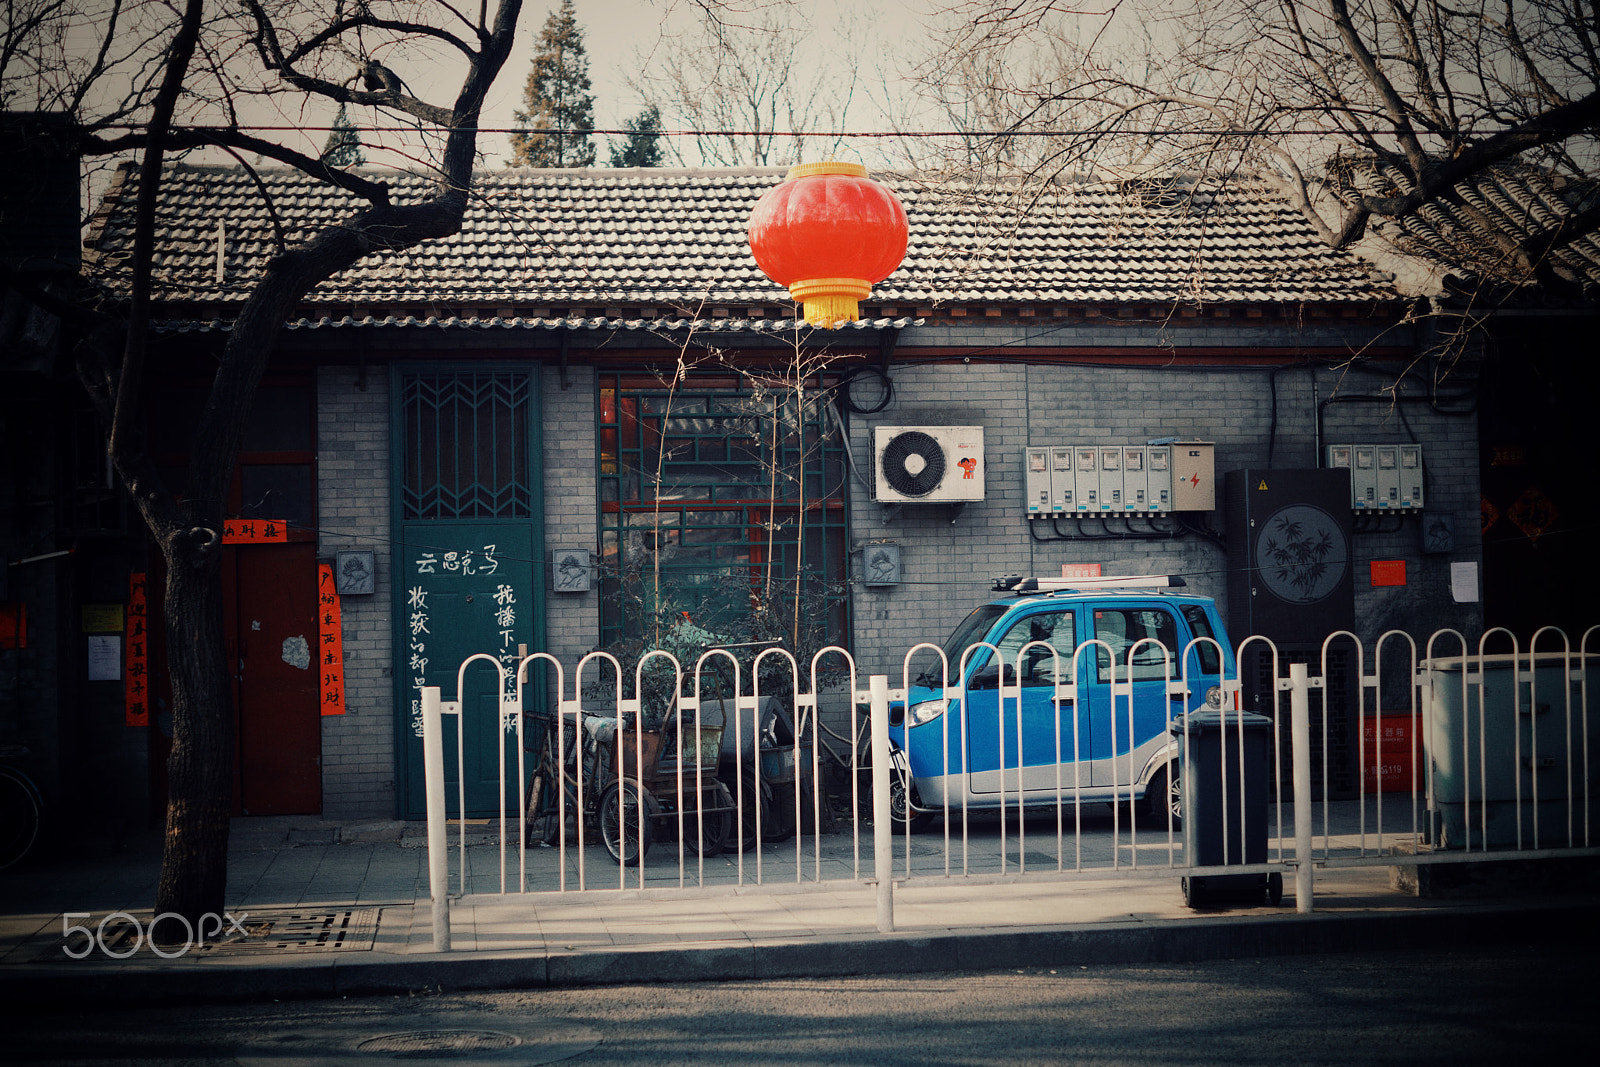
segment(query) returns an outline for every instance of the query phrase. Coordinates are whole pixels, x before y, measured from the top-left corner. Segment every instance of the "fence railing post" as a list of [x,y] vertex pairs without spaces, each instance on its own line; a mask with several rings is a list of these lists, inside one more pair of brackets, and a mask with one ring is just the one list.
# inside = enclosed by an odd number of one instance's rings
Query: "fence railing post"
[[876,880],[877,928],[880,933],[893,932],[893,830],[890,797],[890,775],[892,771],[889,744],[889,699],[887,675],[870,675],[869,694],[874,840],[874,875]]
[[442,733],[441,692],[438,686],[421,687],[421,701],[429,882],[432,922],[432,943],[435,951],[451,950],[448,892],[448,851],[445,800],[444,750]]
[[1312,862],[1313,832],[1311,756],[1308,668],[1305,663],[1291,663],[1290,668],[1290,696],[1295,848],[1296,858],[1295,887],[1296,912],[1309,915],[1313,909],[1314,871]]

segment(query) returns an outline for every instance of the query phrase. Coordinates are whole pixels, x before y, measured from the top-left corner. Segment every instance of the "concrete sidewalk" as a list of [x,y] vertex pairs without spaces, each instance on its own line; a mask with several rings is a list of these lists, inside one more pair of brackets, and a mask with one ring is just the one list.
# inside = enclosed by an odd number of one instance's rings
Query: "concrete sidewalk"
[[[137,927],[148,923],[159,867],[159,839],[149,834],[115,855],[75,854],[0,873],[0,996],[13,1003],[241,999],[706,979],[730,979],[1166,961],[1561,937],[1595,939],[1596,884],[1586,876],[1567,884],[1424,899],[1392,888],[1390,867],[1319,870],[1312,915],[1297,915],[1290,884],[1279,908],[1250,903],[1197,910],[1185,908],[1177,876],[1166,872],[1099,872],[1091,879],[993,873],[972,879],[943,876],[938,860],[895,888],[892,933],[879,933],[875,886],[855,880],[850,838],[827,840],[824,882],[809,881],[819,858],[808,840],[797,885],[793,842],[763,847],[757,886],[754,855],[745,856],[745,884],[727,884],[737,873],[737,856],[707,859],[707,885],[679,890],[675,849],[650,854],[645,889],[616,890],[617,867],[595,867],[582,893],[569,863],[568,892],[557,892],[559,859],[553,850],[529,850],[530,894],[498,893],[500,861],[488,826],[470,826],[467,892],[451,901],[451,952],[434,952],[422,827],[399,822],[337,826],[306,819],[240,819],[231,840],[227,939],[165,960],[136,941]],[[1030,869],[1049,868],[1029,846]],[[517,853],[509,854],[511,885],[516,885]]]

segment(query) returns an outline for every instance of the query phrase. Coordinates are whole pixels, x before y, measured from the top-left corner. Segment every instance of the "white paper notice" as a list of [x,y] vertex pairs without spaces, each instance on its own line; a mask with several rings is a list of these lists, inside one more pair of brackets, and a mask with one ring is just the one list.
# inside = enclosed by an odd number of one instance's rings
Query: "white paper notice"
[[1475,603],[1479,601],[1478,574],[1478,563],[1470,562],[1453,562],[1450,567],[1452,596],[1456,603]]
[[88,681],[121,681],[121,653],[122,637],[113,635],[89,635],[88,640]]

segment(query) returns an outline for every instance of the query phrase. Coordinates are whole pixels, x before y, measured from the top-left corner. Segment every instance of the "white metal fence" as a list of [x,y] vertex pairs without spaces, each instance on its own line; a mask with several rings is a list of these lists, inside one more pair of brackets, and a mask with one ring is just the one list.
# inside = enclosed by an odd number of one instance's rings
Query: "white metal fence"
[[[761,651],[747,672],[728,649],[710,649],[689,665],[660,650],[632,665],[633,693],[644,691],[646,671],[669,672],[676,703],[655,729],[639,730],[645,701],[622,697],[625,666],[603,652],[586,655],[569,673],[556,657],[537,652],[508,669],[491,655],[470,656],[457,670],[457,695],[473,671],[493,670],[508,742],[501,745],[496,870],[475,873],[473,892],[667,891],[724,884],[870,885],[878,895],[879,928],[893,929],[893,883],[911,879],[1178,877],[1189,887],[1259,885],[1268,900],[1290,879],[1298,912],[1311,911],[1315,871],[1324,867],[1456,863],[1596,853],[1600,708],[1597,625],[1577,639],[1546,627],[1524,648],[1508,630],[1492,630],[1475,641],[1443,629],[1421,644],[1403,631],[1386,632],[1369,647],[1347,630],[1330,635],[1308,662],[1293,662],[1266,638],[1250,637],[1235,650],[1235,664],[1252,655],[1268,666],[1269,686],[1246,716],[1238,670],[1220,676],[1214,716],[1178,716],[1169,737],[1135,744],[1135,657],[1162,664],[1160,694],[1192,707],[1201,697],[1187,675],[1193,652],[1141,641],[1101,688],[1079,687],[1079,657],[1099,642],[1084,642],[1070,658],[1031,644],[1016,653],[1017,675],[997,686],[998,789],[979,797],[960,783],[977,765],[966,741],[974,725],[959,685],[966,663],[946,664],[935,644],[908,650],[898,679],[875,674],[861,687],[852,657],[835,647],[802,664],[780,648]],[[422,689],[430,877],[436,947],[448,947],[449,876],[443,723],[454,716],[458,762],[465,748],[464,704]],[[941,718],[939,774],[920,778],[891,747],[891,732],[903,741],[914,662],[936,664],[955,712]],[[1022,661],[1028,654],[1054,656],[1046,698],[1056,725],[1053,753],[1024,752]],[[1354,726],[1359,792],[1340,796],[1331,741],[1340,719]],[[1087,780],[1079,730],[1087,721],[1128,746]],[[536,716],[531,678],[546,663],[558,698],[548,717]],[[1328,699],[1331,657],[1348,664],[1352,696],[1341,709]],[[460,819],[455,893],[469,891],[466,819]],[[918,781],[942,783],[938,803],[908,812]],[[763,668],[778,664],[790,682],[777,694],[762,691]],[[456,812],[465,811],[465,766],[457,762]],[[939,821],[937,832],[914,833],[913,821]],[[601,662],[610,666],[610,686],[595,686]],[[1007,727],[1017,747],[1007,767]],[[831,666],[840,682],[819,683]],[[1082,708],[1061,726],[1064,707]]]

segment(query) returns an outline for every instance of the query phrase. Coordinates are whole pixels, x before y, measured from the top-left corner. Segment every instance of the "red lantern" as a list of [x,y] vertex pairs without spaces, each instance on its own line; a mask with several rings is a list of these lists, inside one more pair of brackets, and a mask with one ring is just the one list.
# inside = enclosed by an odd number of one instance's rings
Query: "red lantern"
[[793,298],[804,304],[804,317],[811,325],[827,328],[859,318],[858,302],[869,296],[871,285],[884,279],[899,266],[907,249],[907,218],[903,206],[888,187],[867,177],[865,168],[852,163],[821,162],[791,167],[784,182],[769,190],[754,207],[748,227],[749,244],[759,267],[771,280],[788,287]]

